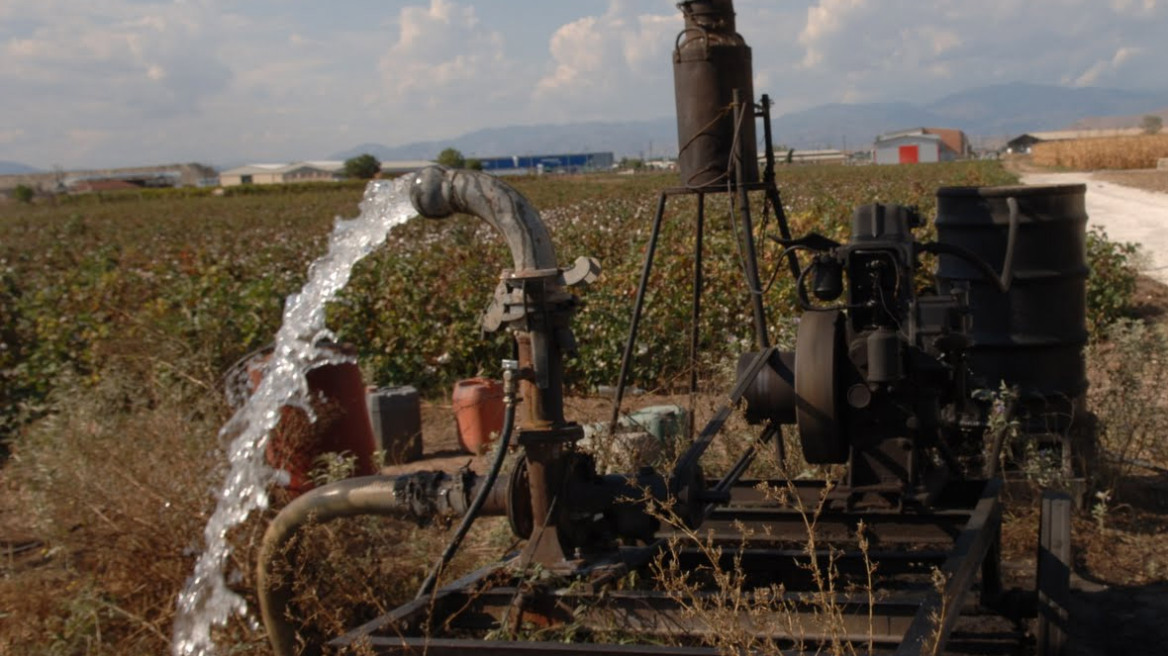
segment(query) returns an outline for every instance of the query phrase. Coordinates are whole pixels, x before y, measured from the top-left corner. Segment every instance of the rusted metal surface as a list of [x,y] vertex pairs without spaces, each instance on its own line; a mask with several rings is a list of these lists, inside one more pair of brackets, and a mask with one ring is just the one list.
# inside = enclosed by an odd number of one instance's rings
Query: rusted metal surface
[[[759,177],[755,134],[751,50],[736,31],[733,6],[729,0],[689,0],[679,4],[685,18],[685,28],[678,36],[673,56],[679,147],[678,163],[683,185],[694,188],[719,187],[725,188],[735,183],[734,169],[741,170],[745,183],[757,182]],[[735,106],[734,91],[739,93],[740,103]]]
[[[1035,412],[1051,425],[1068,422],[1075,412],[1070,403],[1087,389],[1086,363],[1082,348],[1087,341],[1086,302],[1087,266],[1085,184],[1005,187],[948,187],[937,190],[938,212],[936,223],[939,243],[965,248],[1000,271],[1008,253],[1013,277],[1008,293],[1002,293],[967,261],[942,252],[936,274],[945,285],[968,285],[973,311],[969,365],[987,389],[997,389],[1000,383],[1018,387],[1020,397],[1041,397]],[[1014,250],[1007,249],[1011,214],[1017,215],[1017,237]]]
[[[1000,541],[1001,507],[999,496],[1001,480],[994,479],[987,482],[968,523],[957,538],[953,551],[939,571],[938,584],[943,586],[939,593],[931,595],[922,604],[897,651],[897,656],[914,656],[920,654],[940,653],[960,615],[959,609],[987,555],[997,556],[997,551],[992,547]],[[1000,582],[991,582],[994,587],[1000,586]]]
[[[862,651],[871,645],[882,653],[921,654],[944,643],[961,613],[972,609],[966,598],[987,558],[996,557],[1001,512],[998,481],[962,485],[955,492],[954,507],[906,524],[901,513],[865,513],[831,525],[847,533],[847,539],[812,554],[799,547],[727,549],[739,537],[701,534],[723,550],[681,543],[656,558],[674,559],[689,572],[709,564],[710,553],[719,553],[729,564],[751,573],[742,585],[761,585],[757,590],[744,590],[736,605],[724,606],[725,591],[714,589],[687,593],[661,588],[592,591],[591,585],[544,586],[509,569],[514,563],[485,570],[347,634],[332,644],[339,648],[367,645],[377,654],[404,653],[650,654],[657,655],[718,653],[700,645],[731,633],[800,653],[830,644],[850,643]],[[559,625],[583,634],[635,636],[644,641],[671,641],[675,645],[578,642],[567,653],[560,642],[482,640],[484,633],[504,626],[553,628]],[[760,508],[757,483],[735,487],[731,503],[754,505],[756,514],[780,515],[791,507]],[[807,574],[811,557],[832,568],[840,581],[829,590],[818,589]],[[900,529],[920,539],[926,520],[933,521],[938,545],[928,549],[897,544]],[[872,566],[879,574],[878,589],[845,591],[844,579],[862,580]],[[874,545],[863,551],[854,545],[859,520]],[[824,487],[806,483],[793,493],[799,497],[824,494]],[[764,584],[768,580],[784,582],[782,591],[776,594]],[[825,520],[821,515],[813,519],[817,530]],[[702,608],[716,608],[715,612],[694,612]],[[821,539],[826,540],[836,529],[829,529]]]
[[[851,354],[842,344],[845,335],[872,348],[873,334],[897,346],[871,354],[863,370],[873,392],[909,376],[900,361],[901,335],[866,327],[897,321],[908,300],[897,281],[911,273],[902,256],[913,244],[901,207],[870,206],[864,210],[874,226],[832,257],[856,271],[871,271],[871,290],[853,288],[849,293],[896,301],[896,305],[849,302],[848,311],[814,312],[803,317],[794,362],[785,363],[774,348],[762,348],[744,359],[736,386],[666,477],[648,468],[636,474],[598,476],[590,459],[569,447],[580,431],[562,415],[561,345],[555,325],[565,329],[572,305],[563,302],[557,276],[550,271],[505,272],[497,298],[516,338],[527,406],[518,439],[525,453],[522,469],[510,482],[526,489],[502,494],[514,529],[528,542],[507,565],[403,609],[340,638],[338,646],[366,644],[383,653],[561,653],[559,644],[545,642],[495,643],[485,636],[516,636],[528,630],[583,632],[597,638],[588,646],[573,645],[574,653],[710,653],[695,645],[716,643],[726,631],[786,648],[846,643],[907,653],[925,652],[945,642],[981,571],[983,596],[998,592],[999,482],[971,480],[918,482],[911,460],[897,458],[911,437],[862,432],[868,424],[850,424],[845,438],[842,364]],[[739,482],[760,448],[778,434],[780,421],[765,416],[762,431],[721,478],[705,480],[700,462],[741,399],[752,392],[777,356],[779,364],[794,368],[793,407],[806,457],[816,462],[867,461],[854,453],[853,443],[873,444],[860,456],[887,460],[904,471],[850,476],[839,486],[795,481]],[[669,565],[696,572],[741,568],[736,610],[702,614],[725,600],[726,590],[714,585],[680,591],[661,574]],[[684,187],[661,192],[617,392],[617,413],[669,196],[696,193],[703,202],[713,191]],[[737,211],[743,231],[751,229],[746,190],[773,191],[773,186],[740,180]],[[678,519],[678,526],[661,528],[645,507],[657,504]],[[752,307],[757,304],[757,270],[747,258],[743,268]],[[679,646],[604,644],[611,635],[671,643]],[[645,584],[631,591],[614,584],[632,574]],[[927,497],[906,494],[925,482],[932,486]],[[838,578],[826,590],[816,567]],[[766,321],[756,321],[756,331],[765,345]],[[695,264],[694,290],[701,291],[700,263]],[[694,316],[700,318],[700,299],[694,299]],[[851,334],[848,320],[864,325]],[[620,541],[646,544],[621,548]],[[753,257],[754,243],[742,245]],[[889,213],[895,220],[875,221]]]
[[846,356],[842,323],[843,317],[839,311],[807,313],[801,318],[796,345],[795,366],[796,421],[804,456],[809,463],[816,464],[841,463],[847,460],[850,445],[844,433],[845,422],[842,414],[845,406],[843,385],[845,381],[841,377],[842,361]]

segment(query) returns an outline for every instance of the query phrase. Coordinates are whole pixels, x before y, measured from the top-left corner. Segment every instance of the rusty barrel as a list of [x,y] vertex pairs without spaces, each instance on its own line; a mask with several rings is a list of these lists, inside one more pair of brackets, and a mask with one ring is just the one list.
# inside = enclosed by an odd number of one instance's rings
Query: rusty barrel
[[1000,273],[1005,261],[1010,221],[1009,199],[1013,198],[1019,211],[1011,288],[1004,294],[976,268],[957,256],[941,254],[937,275],[943,290],[968,285],[972,318],[972,345],[968,359],[976,384],[995,390],[1002,382],[1018,388],[1023,400],[1045,402],[1049,412],[1069,417],[1072,404],[1088,387],[1083,349],[1088,337],[1086,322],[1086,234],[1085,185],[1064,185],[983,187],[949,187],[939,189],[936,226],[939,241],[968,249]]
[[[322,455],[336,453],[354,458],[353,476],[373,475],[377,470],[374,459],[375,441],[366,402],[366,389],[359,366],[355,363],[324,364],[307,372],[306,376],[312,408],[317,420],[312,421],[302,409],[286,406],[280,408],[280,418],[268,441],[265,456],[269,466],[289,473],[288,493],[294,497],[313,488],[312,474]],[[258,387],[266,372],[272,350],[266,349],[248,359],[246,366],[248,381],[252,390]],[[325,347],[350,356],[353,350],[339,345],[329,345]]]

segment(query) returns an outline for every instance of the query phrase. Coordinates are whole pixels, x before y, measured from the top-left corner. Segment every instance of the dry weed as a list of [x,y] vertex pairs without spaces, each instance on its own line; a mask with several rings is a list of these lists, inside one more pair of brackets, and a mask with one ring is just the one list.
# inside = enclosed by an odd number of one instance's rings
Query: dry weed
[[[657,515],[677,533],[652,564],[653,573],[666,595],[683,610],[684,615],[696,626],[705,628],[702,641],[726,654],[775,653],[791,648],[801,651],[815,646],[816,653],[840,655],[872,652],[875,618],[873,612],[877,596],[876,565],[868,558],[869,543],[862,523],[856,536],[865,569],[859,581],[845,577],[837,567],[840,553],[834,545],[821,545],[816,538],[816,524],[834,482],[827,480],[818,504],[807,508],[791,481],[786,487],[759,486],[767,499],[797,510],[809,535],[801,545],[791,545],[803,552],[796,564],[810,584],[807,589],[791,590],[786,581],[770,579],[749,571],[743,564],[743,554],[755,532],[744,524],[736,526],[742,541],[735,545],[716,542],[711,533],[688,528],[680,518],[666,511]],[[841,596],[858,594],[867,598],[867,642],[857,642],[845,616],[853,612],[846,608]],[[699,566],[682,565],[685,551],[697,552]]]
[[1168,332],[1163,325],[1149,325],[1139,321],[1123,320],[1109,327],[1107,342],[1091,346],[1088,356],[1092,369],[1089,403],[1097,418],[1097,437],[1107,466],[1099,468],[1096,472],[1096,485],[1104,490],[1113,489],[1118,480],[1138,470],[1146,471],[1150,467],[1168,468],[1168,443],[1163,439],[1168,432],[1168,396],[1163,392],[1168,386]]
[[[14,456],[5,469],[6,483],[21,495],[22,510],[36,538],[46,543],[41,562],[36,568],[7,573],[0,583],[3,596],[18,595],[21,603],[6,605],[9,625],[20,631],[0,630],[0,653],[166,653],[176,594],[191,570],[210,498],[207,474],[214,468],[215,432],[220,410],[213,401],[180,403],[158,388],[137,396],[125,394],[126,384],[113,372],[94,388],[66,380],[59,385],[56,403],[67,411],[44,418],[14,445]],[[234,564],[241,571],[250,568],[243,560]]]

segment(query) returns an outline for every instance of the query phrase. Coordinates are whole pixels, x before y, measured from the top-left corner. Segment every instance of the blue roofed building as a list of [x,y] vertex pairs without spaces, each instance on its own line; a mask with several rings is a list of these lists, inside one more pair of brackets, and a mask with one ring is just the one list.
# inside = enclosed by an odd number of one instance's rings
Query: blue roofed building
[[613,152],[560,154],[544,155],[521,155],[501,157],[469,158],[479,160],[483,171],[498,175],[537,175],[545,173],[579,173],[611,169],[615,163]]

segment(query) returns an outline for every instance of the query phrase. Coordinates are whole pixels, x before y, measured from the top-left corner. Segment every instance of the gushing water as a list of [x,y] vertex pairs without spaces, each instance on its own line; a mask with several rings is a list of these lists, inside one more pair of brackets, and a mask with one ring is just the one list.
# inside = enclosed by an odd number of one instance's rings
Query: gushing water
[[217,496],[217,506],[204,531],[205,548],[179,597],[172,647],[175,656],[213,655],[212,627],[223,625],[233,614],[247,614],[246,602],[228,588],[224,571],[231,550],[226,538],[230,529],[242,523],[255,510],[268,507],[267,488],[277,474],[263,462],[267,438],[279,421],[282,406],[300,407],[312,416],[306,373],[316,367],[345,360],[333,350],[319,349],[317,345],[334,337],[325,324],[325,306],[348,282],[354,264],[385,242],[388,231],[417,214],[408,199],[410,175],[394,181],[374,181],[367,187],[357,219],[337,221],[329,240],[329,251],[309,267],[309,280],[299,292],[287,298],[282,321],[263,379],[247,401],[221,429],[219,438],[232,440],[228,449],[229,471]]

